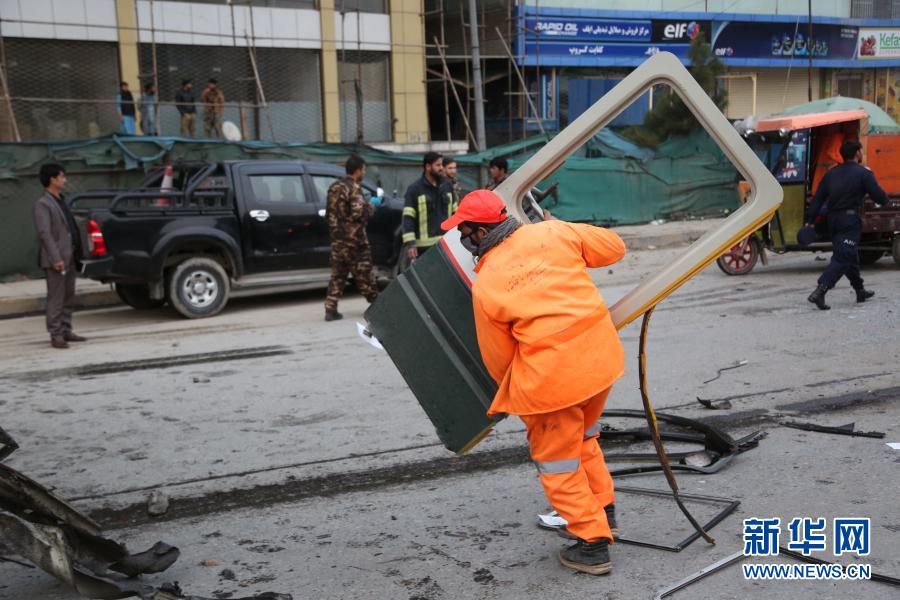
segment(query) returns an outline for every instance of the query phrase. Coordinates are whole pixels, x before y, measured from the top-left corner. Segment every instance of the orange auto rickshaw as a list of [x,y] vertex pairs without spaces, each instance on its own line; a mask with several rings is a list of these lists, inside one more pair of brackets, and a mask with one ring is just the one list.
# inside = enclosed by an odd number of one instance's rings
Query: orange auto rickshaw
[[[877,133],[869,131],[867,111],[860,109],[795,115],[778,115],[748,121],[742,132],[747,142],[780,183],[784,191],[784,201],[770,222],[755,233],[731,248],[716,261],[720,269],[728,275],[743,275],[749,273],[760,260],[767,265],[766,251],[781,253],[797,251],[827,252],[831,250],[831,242],[823,235],[814,243],[803,245],[798,242],[797,233],[811,217],[807,213],[812,198],[824,174],[842,161],[838,151],[842,142],[848,139],[857,139],[862,143],[866,159],[865,165],[872,169],[882,187],[890,197],[890,203],[879,209],[866,197],[863,215],[863,235],[859,248],[861,265],[870,265],[889,253],[900,266],[900,133]],[[750,190],[746,182],[739,182],[739,193],[744,199]]]

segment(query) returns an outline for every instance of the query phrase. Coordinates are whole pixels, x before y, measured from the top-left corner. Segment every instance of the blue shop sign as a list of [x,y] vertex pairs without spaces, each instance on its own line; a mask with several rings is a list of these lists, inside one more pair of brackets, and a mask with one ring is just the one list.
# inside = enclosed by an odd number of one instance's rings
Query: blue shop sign
[[620,20],[552,17],[526,17],[525,22],[526,33],[530,37],[538,37],[542,39],[567,40],[619,41],[646,42],[651,41],[652,25],[651,20]]
[[789,60],[796,57],[845,60],[854,60],[858,33],[858,28],[841,25],[821,24],[814,24],[811,38],[807,23],[773,22],[724,22],[716,24],[713,47],[715,55],[721,58],[762,59],[784,59]]
[[662,45],[646,44],[596,43],[574,42],[544,42],[526,41],[525,46],[525,55],[531,57],[540,56],[542,61],[552,58],[574,58],[595,59],[606,58],[610,59],[635,58],[643,59],[663,51],[670,52],[680,58],[687,58],[690,44],[666,44]]

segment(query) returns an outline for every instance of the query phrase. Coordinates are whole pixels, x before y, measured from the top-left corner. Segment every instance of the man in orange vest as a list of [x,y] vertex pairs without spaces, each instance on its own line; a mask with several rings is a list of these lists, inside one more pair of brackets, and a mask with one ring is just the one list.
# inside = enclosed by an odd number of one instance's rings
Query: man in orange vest
[[475,190],[463,199],[455,214],[441,224],[444,231],[457,227],[467,248],[479,258],[472,293],[478,343],[486,367],[500,387],[487,414],[505,413],[519,416],[525,424],[532,457],[549,502],[568,523],[566,530],[578,542],[560,552],[559,559],[564,566],[595,575],[609,573],[611,566],[608,547],[615,534],[613,483],[597,441],[600,416],[612,385],[624,372],[624,356],[619,337],[599,292],[586,269],[614,264],[625,255],[625,245],[619,236],[607,229],[551,219],[527,227],[507,214],[501,198],[490,190]]

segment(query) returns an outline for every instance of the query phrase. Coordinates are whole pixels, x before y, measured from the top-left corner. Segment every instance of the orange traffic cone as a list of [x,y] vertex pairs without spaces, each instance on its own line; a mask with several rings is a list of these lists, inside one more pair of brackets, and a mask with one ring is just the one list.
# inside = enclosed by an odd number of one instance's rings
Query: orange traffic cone
[[[173,190],[173,176],[174,170],[172,165],[167,165],[164,174],[160,189],[161,192],[168,192]],[[170,198],[166,197],[158,197],[153,205],[158,206],[170,206],[171,204]]]

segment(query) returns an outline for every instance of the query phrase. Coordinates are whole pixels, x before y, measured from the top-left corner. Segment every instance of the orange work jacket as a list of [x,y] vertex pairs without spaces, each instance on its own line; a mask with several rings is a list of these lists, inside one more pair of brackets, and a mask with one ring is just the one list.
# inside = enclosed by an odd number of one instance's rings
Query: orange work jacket
[[620,260],[625,255],[625,245],[618,235],[606,229],[589,225],[550,220],[522,227],[480,259],[475,269],[478,274],[472,287],[473,303],[478,342],[485,365],[500,387],[487,414],[505,413],[515,415],[547,413],[578,404],[611,386],[624,372],[624,352],[603,298],[585,268],[607,266]]

